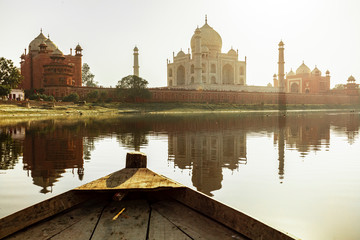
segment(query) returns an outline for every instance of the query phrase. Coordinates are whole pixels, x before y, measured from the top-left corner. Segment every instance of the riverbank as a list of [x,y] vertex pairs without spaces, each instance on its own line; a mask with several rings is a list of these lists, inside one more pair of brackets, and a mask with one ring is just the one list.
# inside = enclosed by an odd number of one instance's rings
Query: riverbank
[[[279,105],[246,105],[226,103],[215,104],[197,103],[88,103],[84,104],[64,103],[59,103],[37,102],[34,101],[27,105],[14,102],[0,102],[0,116],[9,118],[14,117],[26,117],[49,116],[71,116],[94,115],[106,115],[146,113],[151,114],[161,113],[165,114],[178,113],[220,112],[235,112],[258,111],[274,111],[279,110]],[[360,110],[360,105],[287,105],[284,109],[289,110],[315,111],[318,110],[347,110],[351,111]]]

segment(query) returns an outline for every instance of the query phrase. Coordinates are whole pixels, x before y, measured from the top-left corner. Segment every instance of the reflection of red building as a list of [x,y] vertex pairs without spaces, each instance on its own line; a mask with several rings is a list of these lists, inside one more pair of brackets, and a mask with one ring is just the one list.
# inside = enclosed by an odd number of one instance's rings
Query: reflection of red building
[[29,49],[28,54],[24,53],[21,57],[21,72],[24,77],[21,88],[26,89],[38,89],[50,86],[81,86],[82,82],[81,77],[82,73],[81,69],[82,65],[82,50],[79,44],[75,49],[75,55],[72,55],[72,49],[69,55],[64,55],[50,39],[45,37],[41,32],[29,45]]
[[83,176],[83,146],[82,137],[73,136],[70,131],[56,130],[53,132],[45,135],[39,134],[33,135],[27,134],[24,141],[23,161],[25,170],[31,170],[31,175],[35,184],[44,188],[40,191],[44,193],[50,192],[47,188],[52,186],[66,169],[77,168],[79,177],[81,180]]

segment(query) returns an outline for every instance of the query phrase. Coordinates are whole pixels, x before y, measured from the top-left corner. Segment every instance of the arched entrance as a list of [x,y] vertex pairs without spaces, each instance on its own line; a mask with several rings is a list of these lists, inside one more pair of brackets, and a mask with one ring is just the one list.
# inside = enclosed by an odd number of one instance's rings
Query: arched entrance
[[234,84],[234,72],[233,67],[229,64],[227,64],[223,66],[222,75],[223,84]]
[[185,85],[185,70],[184,66],[180,65],[177,69],[177,85]]
[[299,85],[296,83],[292,83],[291,86],[290,90],[292,94],[293,93],[299,93]]

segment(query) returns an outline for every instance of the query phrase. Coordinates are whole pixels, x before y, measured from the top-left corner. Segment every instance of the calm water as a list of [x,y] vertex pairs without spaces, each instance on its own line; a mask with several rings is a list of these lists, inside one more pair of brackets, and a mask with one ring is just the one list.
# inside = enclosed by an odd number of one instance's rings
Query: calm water
[[359,113],[304,113],[298,112],[280,116],[276,113],[204,115],[155,116],[122,117],[109,119],[82,119],[78,120],[60,119],[41,121],[31,121],[15,124],[4,124],[0,119],[0,218],[28,206],[120,169],[124,168],[126,151],[139,150],[148,154],[148,167],[155,171],[215,198],[277,228],[288,232],[303,239],[360,239],[360,142],[359,135],[360,117]]

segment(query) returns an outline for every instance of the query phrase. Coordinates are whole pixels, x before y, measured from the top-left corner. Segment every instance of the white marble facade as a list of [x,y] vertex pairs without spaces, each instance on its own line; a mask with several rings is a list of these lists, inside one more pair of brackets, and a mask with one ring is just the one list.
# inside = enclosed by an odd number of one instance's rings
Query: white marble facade
[[233,86],[235,87],[246,86],[246,56],[244,61],[238,61],[238,51],[231,49],[226,53],[221,53],[222,43],[221,36],[211,27],[207,23],[207,19],[205,19],[205,24],[200,28],[196,28],[195,32],[191,39],[191,52],[185,53],[181,50],[176,54],[178,55],[173,54],[173,62],[167,61],[167,86],[171,88],[175,88],[196,89],[203,88],[215,90],[220,90],[225,86],[229,87]]

